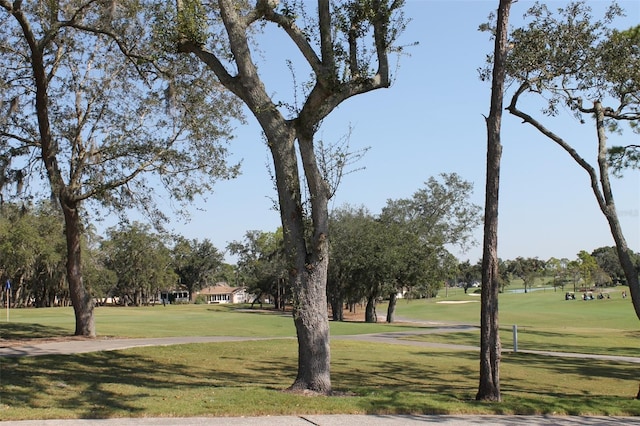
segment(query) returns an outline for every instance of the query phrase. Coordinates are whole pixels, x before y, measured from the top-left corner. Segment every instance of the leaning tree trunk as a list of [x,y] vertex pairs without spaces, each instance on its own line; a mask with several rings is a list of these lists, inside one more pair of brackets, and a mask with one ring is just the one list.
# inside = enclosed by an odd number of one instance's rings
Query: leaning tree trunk
[[76,323],[75,336],[96,337],[94,315],[93,317],[94,305],[93,300],[83,283],[81,264],[81,223],[77,205],[68,203],[62,196],[60,201],[63,209],[65,221],[65,230],[67,246],[67,277],[69,284],[69,291],[75,314]]
[[480,373],[479,385],[476,400],[501,401],[499,374],[501,348],[499,333],[498,308],[498,298],[500,286],[497,249],[498,243],[498,212],[500,165],[502,148],[500,137],[505,74],[505,64],[507,52],[507,27],[511,0],[500,0],[498,10],[495,46],[490,113],[486,120],[487,130],[487,159],[484,230],[482,273]]
[[609,178],[609,174],[607,154],[607,139],[605,129],[604,110],[601,102],[595,102],[594,106],[598,139],[598,162],[600,179],[600,183],[602,190],[602,195],[598,193],[594,175],[590,172],[592,183],[592,187],[600,208],[607,220],[616,246],[617,255],[626,278],[630,291],[632,303],[637,317],[640,319],[640,289],[639,272],[634,264],[631,253],[627,245],[618,217]]
[[616,247],[616,251],[630,291],[631,299],[636,315],[640,320],[640,289],[639,272],[633,261],[631,250],[628,247],[621,228],[612,198],[608,201],[606,206],[601,206],[609,225]]

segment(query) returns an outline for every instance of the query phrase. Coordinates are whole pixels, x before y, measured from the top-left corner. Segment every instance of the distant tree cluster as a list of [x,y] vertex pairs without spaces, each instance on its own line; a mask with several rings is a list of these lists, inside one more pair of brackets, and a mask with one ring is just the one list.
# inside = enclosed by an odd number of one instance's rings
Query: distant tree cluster
[[374,215],[364,208],[345,207],[332,213],[330,223],[331,235],[329,273],[327,290],[334,320],[342,319],[342,305],[352,306],[359,301],[365,301],[365,321],[377,322],[376,303],[383,298],[390,301],[386,318],[389,323],[393,321],[397,296],[410,297],[434,297],[446,280],[453,275],[457,260],[448,250],[455,246],[465,247],[471,243],[472,232],[480,223],[480,207],[470,202],[473,185],[454,173],[431,178],[409,199],[389,200],[379,215]]
[[[157,296],[161,290],[186,289],[190,294],[204,286],[231,279],[234,275],[229,273],[230,266],[223,263],[223,253],[214,247],[210,240],[198,241],[153,232],[149,226],[140,223],[124,224],[108,229],[106,237],[102,238],[89,229],[84,232],[82,242],[84,254],[83,265],[84,281],[96,304],[101,304],[110,299],[121,305],[147,305],[158,300]],[[66,277],[66,253],[63,229],[64,222],[59,211],[47,201],[34,206],[5,203],[0,208],[0,272],[3,282],[11,281],[11,303],[13,307],[36,307],[67,306],[71,304]],[[7,296],[3,291],[2,298]]]

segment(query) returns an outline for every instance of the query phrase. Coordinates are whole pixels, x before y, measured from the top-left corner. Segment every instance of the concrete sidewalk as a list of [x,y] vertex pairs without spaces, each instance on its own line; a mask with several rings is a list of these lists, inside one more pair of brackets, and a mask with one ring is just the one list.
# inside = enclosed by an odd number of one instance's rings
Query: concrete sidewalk
[[571,416],[493,416],[413,415],[305,415],[299,416],[232,417],[160,418],[85,419],[77,420],[39,420],[0,422],[0,426],[131,426],[135,425],[150,426],[272,426],[352,426],[356,425],[375,426],[394,426],[428,424],[452,426],[493,425],[502,426],[535,426],[539,425],[578,426],[603,426],[640,425],[640,418],[626,417],[593,417]]

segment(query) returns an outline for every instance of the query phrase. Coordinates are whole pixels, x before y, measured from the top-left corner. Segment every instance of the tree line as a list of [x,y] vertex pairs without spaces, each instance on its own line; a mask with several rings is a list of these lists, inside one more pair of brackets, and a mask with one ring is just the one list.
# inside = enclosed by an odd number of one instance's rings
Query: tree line
[[[460,261],[447,250],[453,244],[471,244],[468,239],[479,221],[479,207],[469,202],[472,185],[455,174],[444,174],[438,179],[432,178],[410,199],[390,200],[379,214],[373,214],[363,207],[344,206],[332,212],[330,226],[332,232],[327,295],[334,321],[343,321],[345,309],[365,306],[365,322],[378,322],[376,305],[383,300],[389,301],[385,321],[393,322],[396,297],[411,298],[436,297],[444,287],[464,287],[465,291],[481,280],[481,262]],[[286,279],[287,268],[282,231],[248,231],[242,241],[234,241],[223,249],[217,249],[209,239],[200,241],[154,231],[148,224],[134,222],[107,229],[104,237],[91,230],[85,231],[83,272],[86,284],[98,306],[110,300],[124,306],[139,306],[157,303],[159,292],[169,290],[187,290],[191,296],[201,289],[219,282],[245,287],[255,298],[254,303],[268,299],[275,309],[291,307],[293,290]],[[0,269],[3,278],[12,281],[11,307],[45,307],[70,305],[65,269],[63,219],[49,201],[33,205],[5,204],[0,207]],[[625,276],[613,247],[599,247],[592,252],[580,251],[575,259],[542,259],[521,257],[499,261],[502,292],[516,279],[521,280],[526,293],[536,280],[544,280],[546,285],[574,291],[584,288],[626,285]],[[238,257],[236,266],[224,262],[225,249]],[[634,254],[635,265],[640,268],[640,254]],[[448,209],[441,206],[444,199],[450,202]],[[0,295],[5,303],[7,293]]]

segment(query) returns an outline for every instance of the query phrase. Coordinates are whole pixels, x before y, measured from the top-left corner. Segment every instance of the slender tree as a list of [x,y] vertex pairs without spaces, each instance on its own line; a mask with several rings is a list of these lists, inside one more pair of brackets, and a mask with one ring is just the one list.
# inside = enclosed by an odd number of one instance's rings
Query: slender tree
[[490,114],[486,119],[487,131],[487,152],[484,229],[482,270],[480,371],[479,388],[476,396],[476,400],[501,401],[499,372],[501,353],[501,346],[499,334],[498,299],[500,288],[500,279],[498,251],[498,199],[500,180],[500,165],[502,149],[501,140],[501,126],[506,68],[508,22],[512,0],[500,0],[497,13],[493,62]]
[[37,196],[41,176],[45,194],[56,200],[64,215],[66,243],[66,273],[76,321],[75,335],[95,337],[94,301],[82,278],[81,241],[88,213],[104,207],[111,212],[124,212],[135,205],[162,220],[162,212],[154,208],[153,185],[144,176],[154,174],[173,200],[189,201],[198,194],[209,191],[216,178],[233,176],[237,169],[226,167],[226,150],[218,142],[224,140],[228,131],[228,115],[237,111],[213,83],[202,84],[196,68],[185,62],[172,62],[172,74],[165,73],[157,56],[149,53],[157,44],[147,22],[147,13],[132,2],[72,1],[29,2],[0,0],[0,21],[3,29],[0,35],[0,102],[8,106],[0,122],[0,183],[3,188],[14,181],[20,193],[28,182]]
[[[323,120],[339,105],[348,98],[377,89],[389,87],[391,83],[389,54],[404,26],[402,13],[403,0],[345,0],[339,1],[317,0],[315,12],[309,12],[306,2],[267,0],[257,0],[252,7],[246,1],[222,0],[204,3],[198,0],[177,0],[176,22],[179,35],[179,48],[182,52],[191,53],[207,64],[222,84],[244,102],[262,128],[272,157],[285,244],[289,266],[289,277],[294,295],[293,314],[298,340],[298,370],[296,379],[289,389],[296,391],[313,391],[323,394],[331,394],[329,333],[326,291],[328,253],[328,201],[333,192],[319,166],[315,141],[315,135]],[[296,88],[303,90],[295,96],[303,101],[300,105],[276,101],[259,73],[252,40],[259,37],[260,27],[266,24],[282,32],[311,71],[311,80]],[[306,216],[302,197],[300,164],[309,196],[310,214]]]

